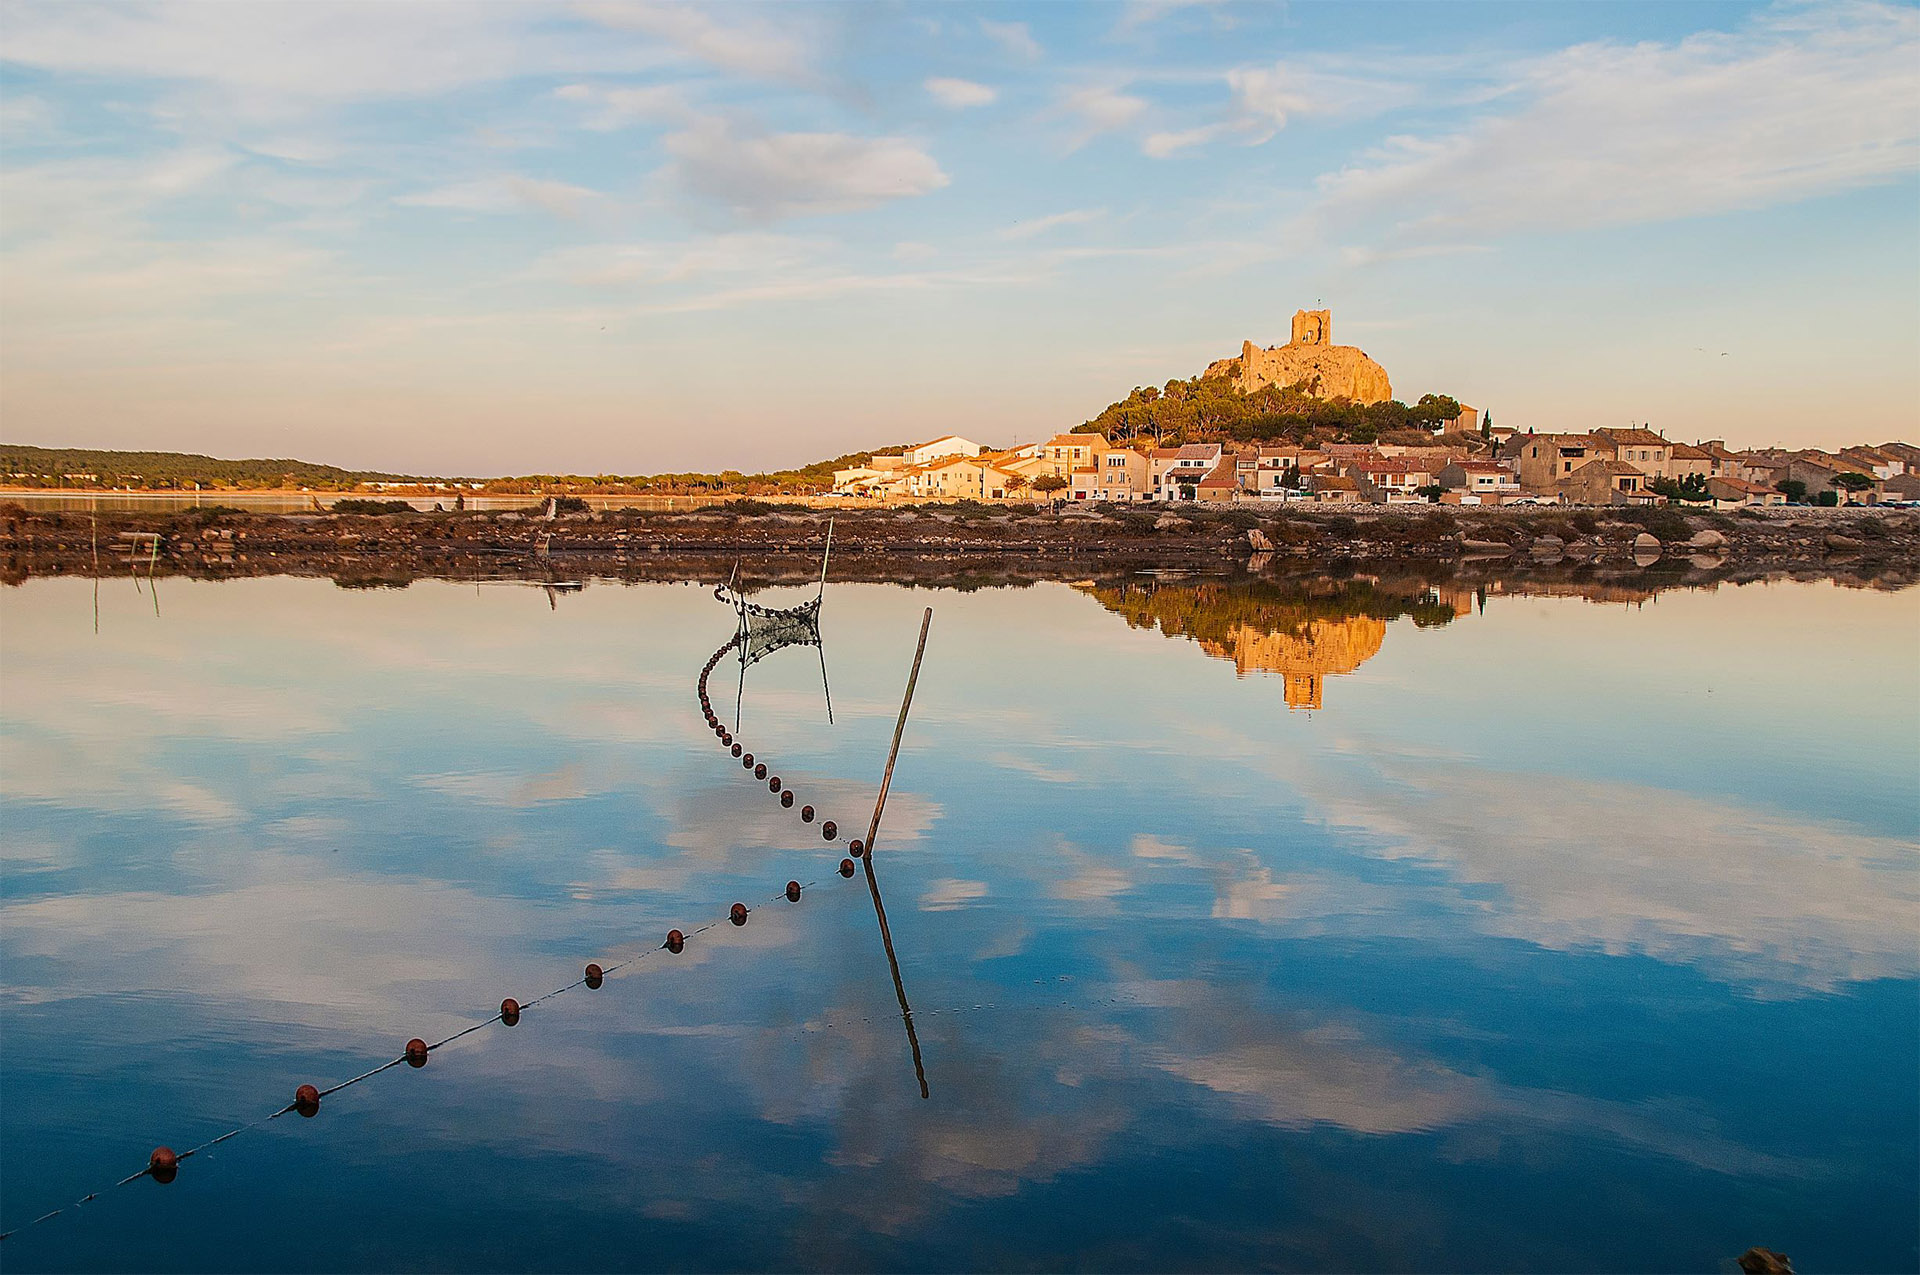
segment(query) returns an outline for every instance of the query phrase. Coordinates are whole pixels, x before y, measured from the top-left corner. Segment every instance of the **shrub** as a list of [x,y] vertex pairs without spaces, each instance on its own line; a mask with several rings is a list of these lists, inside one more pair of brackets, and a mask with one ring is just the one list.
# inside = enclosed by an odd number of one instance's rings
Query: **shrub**
[[1639,526],[1645,531],[1663,541],[1677,541],[1689,539],[1694,529],[1685,517],[1669,507],[1623,507],[1612,511],[1620,521]]
[[1572,514],[1568,519],[1570,525],[1583,535],[1595,535],[1599,530],[1599,520],[1591,511],[1581,510]]
[[1357,533],[1360,526],[1355,518],[1346,515],[1338,515],[1325,520],[1324,526],[1328,534],[1351,540]]

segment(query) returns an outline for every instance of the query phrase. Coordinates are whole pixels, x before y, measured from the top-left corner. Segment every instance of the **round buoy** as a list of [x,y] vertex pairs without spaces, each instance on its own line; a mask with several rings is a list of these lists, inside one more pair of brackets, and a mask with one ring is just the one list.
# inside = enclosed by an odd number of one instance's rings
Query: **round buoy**
[[770,793],[771,792],[776,794],[780,793],[782,786],[782,779],[778,776],[773,776],[768,779]]
[[512,1026],[518,1023],[521,1007],[515,998],[507,997],[501,1003],[499,1017],[506,1026]]
[[671,952],[677,954],[684,949],[685,937],[682,932],[677,929],[673,929],[668,932],[664,946]]
[[316,1087],[311,1084],[303,1084],[296,1089],[293,1105],[293,1109],[304,1118],[310,1118],[317,1114],[320,1101],[320,1095]]
[[849,851],[852,857],[857,859],[863,857],[865,851],[864,842],[857,838],[852,840],[849,846]]
[[781,803],[784,808],[789,808],[793,806],[794,802],[794,795],[791,790],[781,792]]
[[800,815],[803,822],[811,823],[815,816],[814,808],[810,805],[804,805],[801,810]]
[[730,909],[730,920],[736,926],[743,926],[747,921],[749,909],[743,903],[735,902]]
[[763,763],[755,765],[753,773],[757,779],[763,779],[767,777],[768,767]]
[[[742,746],[737,743],[733,743],[730,750],[732,756],[739,757],[742,755]],[[723,741],[726,737],[723,734]]]
[[150,1156],[149,1173],[156,1181],[164,1184],[173,1181],[178,1172],[179,1156],[169,1147],[161,1146],[154,1149]]
[[427,1063],[429,1051],[426,1042],[418,1037],[408,1041],[404,1050],[404,1056],[409,1065],[416,1068],[424,1067]]
[[831,820],[826,820],[822,826],[823,839],[831,841],[836,839],[837,829],[835,822]]
[[602,985],[604,978],[604,971],[598,963],[590,963],[585,967],[584,978],[585,985],[590,989],[597,989]]
[[797,902],[801,896],[801,885],[796,881],[789,881],[786,886],[785,893],[785,897],[791,902]]
[[851,859],[844,858],[840,861],[839,868],[840,875],[850,878],[854,872],[854,865]]

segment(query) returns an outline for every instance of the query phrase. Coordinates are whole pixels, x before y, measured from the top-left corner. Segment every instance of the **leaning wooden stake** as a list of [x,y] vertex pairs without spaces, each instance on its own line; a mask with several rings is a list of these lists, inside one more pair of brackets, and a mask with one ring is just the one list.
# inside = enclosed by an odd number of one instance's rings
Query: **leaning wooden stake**
[[930,606],[925,610],[912,667],[891,744],[882,782],[864,846],[863,864],[910,1045],[922,1099],[930,1097],[916,1031],[894,948],[874,868],[874,847],[925,649],[932,613]]

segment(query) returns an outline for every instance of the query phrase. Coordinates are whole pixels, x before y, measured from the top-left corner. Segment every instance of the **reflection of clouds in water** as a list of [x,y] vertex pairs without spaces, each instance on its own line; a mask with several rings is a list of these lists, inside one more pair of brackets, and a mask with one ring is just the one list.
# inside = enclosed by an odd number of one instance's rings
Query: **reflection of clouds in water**
[[1920,929],[1920,849],[1909,843],[1685,794],[1620,782],[1490,771],[1470,764],[1378,752],[1342,759],[1325,769],[1304,765],[1292,779],[1319,804],[1327,824],[1364,833],[1386,857],[1428,861],[1447,869],[1457,885],[1491,883],[1505,892],[1499,907],[1472,906],[1468,911],[1477,929],[1563,950],[1591,945],[1611,954],[1639,953],[1703,968],[1722,978],[1825,989],[1843,981],[1912,975],[1920,965],[1913,938]]
[[950,878],[943,878],[929,882],[920,899],[920,910],[925,911],[951,911],[961,909],[990,895],[992,888],[984,881]]

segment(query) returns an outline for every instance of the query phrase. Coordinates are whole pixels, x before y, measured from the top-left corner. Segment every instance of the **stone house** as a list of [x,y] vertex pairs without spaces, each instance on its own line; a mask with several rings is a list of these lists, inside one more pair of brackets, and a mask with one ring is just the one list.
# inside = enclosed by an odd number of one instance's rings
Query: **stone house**
[[1588,460],[1554,484],[1553,489],[1564,503],[1582,505],[1606,505],[1636,503],[1658,503],[1661,498],[1652,496],[1645,488],[1649,477],[1629,462],[1611,459]]
[[1547,491],[1582,467],[1597,460],[1612,458],[1612,446],[1592,434],[1530,434],[1517,436],[1501,450],[1502,459],[1511,459],[1519,483],[1528,490]]
[[1733,477],[1716,476],[1707,479],[1707,489],[1715,509],[1738,508],[1752,506],[1782,505],[1786,503],[1786,496],[1772,487]]
[[1328,473],[1315,473],[1306,480],[1316,502],[1338,504],[1358,503],[1361,498],[1358,483],[1351,477]]
[[1485,501],[1502,497],[1517,497],[1523,491],[1516,476],[1512,471],[1497,463],[1484,461],[1457,460],[1442,468],[1435,477],[1439,485],[1452,491],[1458,491]]
[[1645,428],[1599,429],[1590,432],[1611,447],[1613,459],[1632,465],[1648,479],[1672,477],[1672,443],[1657,433]]
[[1435,484],[1435,475],[1427,466],[1427,462],[1385,457],[1380,459],[1354,462],[1346,466],[1347,475],[1357,482],[1363,498],[1374,503],[1404,503],[1424,499],[1417,495],[1418,489]]

